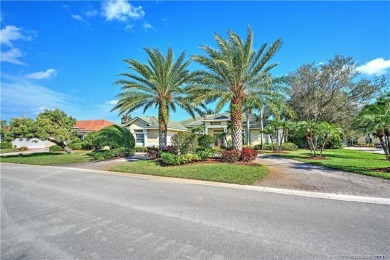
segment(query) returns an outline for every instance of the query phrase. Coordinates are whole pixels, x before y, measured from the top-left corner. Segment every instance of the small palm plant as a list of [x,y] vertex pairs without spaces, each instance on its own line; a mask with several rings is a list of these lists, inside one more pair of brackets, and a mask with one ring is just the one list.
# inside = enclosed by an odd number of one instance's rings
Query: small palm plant
[[119,100],[112,110],[119,110],[119,115],[127,115],[135,110],[139,108],[143,108],[143,112],[154,106],[158,109],[159,137],[159,149],[164,149],[167,145],[167,129],[170,111],[176,112],[176,105],[182,108],[194,117],[194,112],[200,112],[200,110],[196,107],[187,99],[183,88],[196,76],[196,73],[191,73],[187,68],[191,61],[185,61],[185,56],[184,51],[175,61],[173,50],[169,47],[167,55],[163,55],[158,49],[152,49],[144,48],[148,56],[148,63],[144,64],[134,59],[126,59],[124,60],[132,71],[131,73],[124,73],[119,74],[125,78],[114,83],[122,86],[123,92],[118,95]]
[[280,48],[282,41],[278,39],[266,50],[267,43],[263,44],[258,51],[253,49],[253,32],[249,28],[245,42],[235,33],[231,31],[228,32],[229,36],[227,40],[216,34],[214,36],[219,49],[215,49],[204,45],[200,47],[206,52],[207,56],[196,55],[192,58],[207,69],[198,73],[201,73],[197,79],[198,85],[188,89],[193,101],[199,103],[203,101],[207,103],[217,101],[215,110],[220,111],[226,104],[230,103],[230,109],[232,129],[232,140],[234,149],[242,150],[242,122],[243,102],[248,97],[250,92],[257,89],[271,81],[269,71],[277,65],[275,64],[267,64]]

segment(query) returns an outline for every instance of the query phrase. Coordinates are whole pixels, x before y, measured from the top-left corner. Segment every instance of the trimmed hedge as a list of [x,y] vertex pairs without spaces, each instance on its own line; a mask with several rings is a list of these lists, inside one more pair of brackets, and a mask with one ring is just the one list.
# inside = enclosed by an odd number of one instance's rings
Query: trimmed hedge
[[121,147],[122,148],[118,148],[110,150],[95,150],[88,154],[90,156],[95,160],[104,160],[116,158],[128,157],[133,155],[135,154],[135,150],[134,149]]
[[162,152],[160,156],[163,163],[167,165],[177,165],[186,164],[191,162],[198,161],[201,159],[197,154],[189,154],[177,155],[172,153],[166,152]]
[[53,145],[49,147],[49,152],[51,152],[64,151],[62,147],[57,145]]
[[12,147],[12,143],[8,142],[1,142],[0,145],[0,149],[11,149]]

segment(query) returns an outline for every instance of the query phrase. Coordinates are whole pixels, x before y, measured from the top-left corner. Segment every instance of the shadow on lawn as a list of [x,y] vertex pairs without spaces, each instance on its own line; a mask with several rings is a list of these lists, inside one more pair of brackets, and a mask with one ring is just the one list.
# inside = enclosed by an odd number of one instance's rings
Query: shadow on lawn
[[25,154],[19,153],[21,154],[15,155],[3,155],[2,158],[13,158],[24,157],[24,158],[31,157],[29,158],[37,157],[48,156],[48,155],[52,156],[57,155],[62,155],[67,153],[55,153],[47,152],[43,152],[41,153]]

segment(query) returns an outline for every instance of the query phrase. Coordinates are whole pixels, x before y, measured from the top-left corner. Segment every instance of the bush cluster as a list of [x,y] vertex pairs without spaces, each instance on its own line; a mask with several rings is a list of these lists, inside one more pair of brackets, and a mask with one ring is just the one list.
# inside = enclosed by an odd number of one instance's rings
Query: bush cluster
[[134,147],[136,152],[147,152],[147,147],[139,146],[135,146],[137,147]]
[[222,161],[229,162],[229,163],[233,163],[239,161],[241,154],[241,152],[239,150],[235,149],[230,149],[228,150],[222,150],[221,153],[221,157]]
[[68,145],[66,146],[69,148],[73,150],[81,150],[83,147],[83,143],[82,143],[76,142],[78,143],[71,143]]
[[170,165],[177,165],[186,164],[192,162],[201,160],[201,158],[196,154],[187,154],[179,155],[167,152],[162,152],[161,155],[161,159],[163,163],[163,164]]
[[127,148],[121,147],[122,148],[118,148],[110,150],[95,150],[88,154],[90,156],[95,160],[105,160],[115,158],[128,157],[134,155],[135,151],[135,150],[131,148]]
[[198,137],[196,134],[189,132],[179,132],[172,137],[172,140],[173,148],[181,154],[194,153],[195,153],[196,149],[198,145]]
[[257,151],[253,149],[244,147],[241,152],[240,158],[240,161],[246,162],[250,162],[256,159],[257,155],[258,155],[258,151]]
[[121,148],[119,147],[134,148],[135,146],[135,141],[134,137],[130,131],[126,128],[121,126],[113,125],[112,126],[108,126],[103,128],[97,132],[95,136],[94,135],[93,143],[97,148],[101,148],[107,146],[108,146],[112,149]]
[[198,138],[198,146],[201,148],[205,149],[213,147],[214,143],[214,139],[211,135],[207,135],[207,134],[205,135],[200,135]]
[[288,151],[293,151],[298,150],[298,146],[296,144],[292,143],[282,143],[281,146],[281,150]]
[[11,149],[12,147],[12,143],[8,142],[1,142],[0,145],[0,149]]
[[54,152],[63,151],[63,148],[61,146],[55,145],[53,145],[49,147],[49,152]]
[[28,147],[24,146],[20,147],[19,146],[18,150],[23,151],[27,151],[28,149]]
[[148,150],[146,152],[148,157],[152,158],[153,159],[158,158],[159,156],[159,150],[158,148],[153,146],[154,147],[149,147],[145,148]]
[[196,153],[200,158],[202,160],[207,160],[210,156],[211,158],[212,153],[211,149],[198,149]]

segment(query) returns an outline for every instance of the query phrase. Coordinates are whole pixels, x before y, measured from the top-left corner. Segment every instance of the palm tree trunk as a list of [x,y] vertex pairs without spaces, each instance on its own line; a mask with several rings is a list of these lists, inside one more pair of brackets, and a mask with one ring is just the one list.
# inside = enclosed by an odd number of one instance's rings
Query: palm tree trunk
[[232,134],[232,138],[233,148],[241,151],[242,149],[242,99],[240,98],[235,98],[232,100],[231,107],[231,114]]
[[246,120],[246,143],[249,147],[250,143],[250,110],[248,109],[246,109],[246,114],[245,112]]
[[264,109],[261,109],[260,112],[260,126],[261,130],[260,134],[261,138],[261,150],[263,150],[263,141],[264,133],[263,135],[264,127],[264,121],[263,123],[264,117],[263,119],[264,115]]
[[166,101],[161,101],[159,105],[158,111],[159,131],[159,149],[162,150],[166,148],[167,144],[167,134],[168,114],[168,110],[167,106]]

